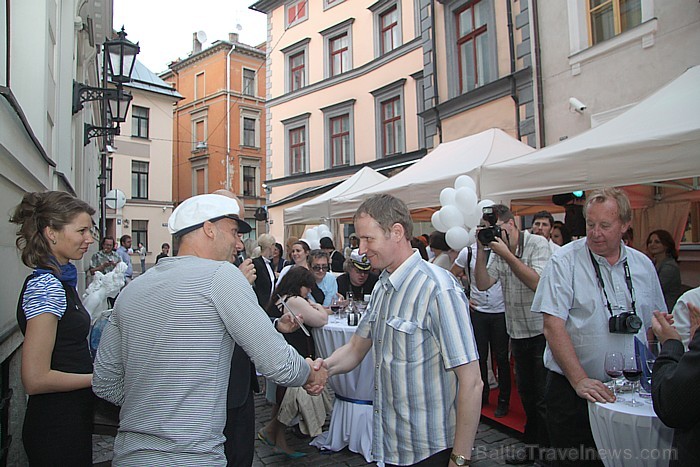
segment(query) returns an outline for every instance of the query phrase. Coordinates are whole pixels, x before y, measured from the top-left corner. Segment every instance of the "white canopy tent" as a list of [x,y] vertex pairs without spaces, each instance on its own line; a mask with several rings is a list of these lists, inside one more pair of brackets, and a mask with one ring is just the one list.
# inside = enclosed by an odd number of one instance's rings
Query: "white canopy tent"
[[368,167],[364,167],[352,176],[330,190],[310,200],[290,208],[284,209],[284,214],[285,224],[317,224],[326,222],[333,217],[331,210],[331,201],[336,198],[342,196],[350,196],[355,193],[360,193],[381,182],[387,180],[387,177]]
[[506,204],[513,200],[589,189],[604,186],[626,186],[700,176],[700,66],[696,66],[622,114],[592,129],[564,141],[521,157],[486,167],[482,173],[481,196]]
[[496,163],[510,160],[532,152],[533,148],[516,139],[499,129],[492,128],[483,132],[441,144],[417,162],[389,179],[368,189],[331,200],[330,214],[334,217],[342,218],[351,216],[364,199],[376,194],[385,193],[398,197],[405,202],[410,210],[435,207],[440,207],[439,195],[443,188],[453,186],[456,178],[463,174],[471,176],[477,184],[477,192],[479,188],[482,169]]

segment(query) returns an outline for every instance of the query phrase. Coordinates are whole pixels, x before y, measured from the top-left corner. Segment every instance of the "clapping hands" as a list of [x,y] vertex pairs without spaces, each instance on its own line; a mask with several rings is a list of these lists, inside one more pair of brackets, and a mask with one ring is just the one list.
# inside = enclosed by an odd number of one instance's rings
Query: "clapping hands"
[[323,363],[323,359],[319,358],[312,360],[309,358],[305,358],[311,369],[311,373],[306,383],[303,387],[309,395],[315,396],[321,394],[325,387],[328,376],[328,372]]

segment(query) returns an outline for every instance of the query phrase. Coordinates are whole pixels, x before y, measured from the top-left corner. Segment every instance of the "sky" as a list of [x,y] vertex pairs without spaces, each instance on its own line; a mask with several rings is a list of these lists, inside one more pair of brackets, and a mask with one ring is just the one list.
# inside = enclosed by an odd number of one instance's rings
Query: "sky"
[[[158,73],[167,70],[167,64],[174,60],[187,57],[192,49],[192,35],[198,31],[205,31],[207,38],[203,48],[207,47],[217,40],[228,40],[228,32],[239,32],[239,41],[251,45],[258,45],[266,40],[266,16],[248,8],[255,0],[114,0],[114,29],[120,30],[123,25],[127,34],[127,38],[133,42],[139,42],[140,52],[137,58],[153,72]],[[242,28],[237,31],[237,24]]]

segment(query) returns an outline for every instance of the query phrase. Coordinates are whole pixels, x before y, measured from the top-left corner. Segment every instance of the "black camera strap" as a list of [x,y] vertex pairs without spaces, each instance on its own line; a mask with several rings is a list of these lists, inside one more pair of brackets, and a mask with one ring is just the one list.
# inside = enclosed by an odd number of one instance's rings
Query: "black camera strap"
[[[612,318],[613,314],[612,307],[605,289],[604,281],[603,281],[599,265],[589,248],[589,253],[596,275],[598,282],[606,301],[606,306]],[[625,281],[631,297],[631,312],[636,315],[636,302],[635,295],[631,278],[631,275],[627,260],[626,258],[623,263],[624,269]]]

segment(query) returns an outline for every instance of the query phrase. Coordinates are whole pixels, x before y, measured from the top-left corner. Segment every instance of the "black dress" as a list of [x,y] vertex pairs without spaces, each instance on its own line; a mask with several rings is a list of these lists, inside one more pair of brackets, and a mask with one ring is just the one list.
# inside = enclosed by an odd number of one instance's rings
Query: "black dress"
[[[22,434],[24,446],[30,466],[92,466],[93,403],[95,397],[90,387],[73,391],[29,395]],[[58,323],[54,348],[51,361],[51,369],[68,373],[87,374],[92,373],[92,359],[89,351],[87,338],[90,327],[90,316],[83,306],[76,290],[69,284],[61,282],[66,294],[66,311]],[[30,275],[25,281],[17,307],[17,319],[22,333],[26,333],[26,319],[22,305],[27,283],[34,276]]]

